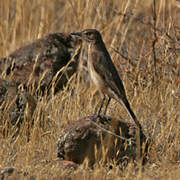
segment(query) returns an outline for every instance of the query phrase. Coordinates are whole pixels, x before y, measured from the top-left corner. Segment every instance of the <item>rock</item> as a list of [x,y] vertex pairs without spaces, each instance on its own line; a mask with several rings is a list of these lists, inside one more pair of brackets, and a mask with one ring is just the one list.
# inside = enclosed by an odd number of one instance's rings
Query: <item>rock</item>
[[[127,123],[108,117],[100,117],[90,116],[73,122],[65,129],[61,131],[57,144],[57,156],[62,159],[75,162],[75,163],[79,164],[83,163],[87,158],[88,162],[88,165],[92,166],[96,162],[100,161],[105,163],[109,160],[112,161],[116,160],[117,164],[121,163],[121,164],[128,160],[136,158],[136,144],[135,139],[136,139],[135,135],[136,129],[134,125]],[[141,131],[141,147],[147,139]],[[145,151],[147,153],[148,144],[146,144]]]
[[[18,85],[23,83],[26,87],[30,85],[37,88],[40,92],[44,93],[45,90],[51,89],[53,77],[55,84],[55,93],[65,85],[70,77],[71,77],[76,70],[78,65],[78,60],[79,52],[81,52],[77,50],[82,41],[70,35],[66,35],[62,33],[54,33],[46,36],[42,38],[37,40],[31,44],[21,48],[17,50],[8,56],[1,59],[0,62],[0,71],[1,75],[4,79],[8,79],[16,83]],[[57,73],[59,70],[66,66],[73,56],[75,54],[74,60],[70,63],[68,67],[64,69],[58,74]],[[57,78],[54,76],[57,75]]]
[[[0,60],[0,106],[1,104],[0,113],[0,124],[3,134],[7,135],[10,126],[16,125],[19,129],[21,123],[26,119],[29,123],[33,124],[33,113],[36,107],[36,98],[39,99],[39,95],[43,95],[45,92],[49,92],[53,84],[53,92],[55,93],[64,86],[76,70],[78,66],[78,58],[80,51],[81,40],[62,33],[54,33],[47,36],[37,40],[31,44],[21,48],[17,50],[8,56]],[[71,58],[73,60],[70,62]],[[66,67],[67,63],[69,65]],[[57,71],[62,70],[59,72]]]
[[[1,129],[4,135],[7,135],[8,130],[9,132],[9,127],[16,125],[19,128],[24,119],[25,116],[28,121],[28,118],[31,119],[34,111],[36,107],[36,99],[30,94],[25,90],[20,88],[20,86],[16,86],[18,85],[13,81],[2,79],[0,79],[0,124],[2,127]],[[25,109],[26,111],[26,115],[23,113],[25,113]],[[28,107],[26,110],[27,105]]]

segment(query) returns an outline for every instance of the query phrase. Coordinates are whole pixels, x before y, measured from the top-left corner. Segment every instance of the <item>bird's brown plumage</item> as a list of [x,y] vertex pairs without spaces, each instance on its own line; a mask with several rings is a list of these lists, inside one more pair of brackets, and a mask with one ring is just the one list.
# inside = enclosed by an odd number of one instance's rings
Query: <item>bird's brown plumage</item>
[[88,56],[88,67],[90,74],[92,80],[97,87],[104,95],[108,95],[111,98],[116,99],[119,103],[123,104],[132,118],[135,122],[137,126],[141,129],[141,126],[130,106],[129,102],[128,102],[124,86],[113,63],[100,34],[96,29],[87,29],[81,32],[72,33],[70,34],[78,36],[80,37],[84,40],[89,43]]

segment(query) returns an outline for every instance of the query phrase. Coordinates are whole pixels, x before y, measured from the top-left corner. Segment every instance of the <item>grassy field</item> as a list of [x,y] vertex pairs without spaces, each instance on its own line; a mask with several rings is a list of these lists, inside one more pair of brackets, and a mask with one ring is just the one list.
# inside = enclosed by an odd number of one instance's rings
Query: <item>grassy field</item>
[[[12,142],[12,136],[3,137],[0,133],[0,169],[9,166],[14,167],[18,172],[12,177],[15,179],[24,179],[24,174],[19,172],[27,172],[27,178],[46,179],[62,179],[70,177],[76,179],[177,179],[180,175],[180,41],[180,10],[179,12],[180,2],[173,0],[169,1],[159,0],[154,5],[154,1],[136,0],[121,0],[113,1],[89,0],[85,1],[77,0],[55,0],[51,1],[47,0],[33,0],[29,1],[23,0],[0,0],[0,58],[5,56],[22,46],[26,45],[41,37],[53,32],[63,32],[67,33],[82,30],[86,28],[96,28],[101,32],[104,40],[114,62],[124,83],[130,103],[143,127],[145,134],[153,140],[148,157],[148,161],[144,167],[134,166],[131,162],[123,172],[117,165],[111,170],[97,162],[93,169],[88,169],[84,163],[77,170],[70,172],[61,168],[58,161],[56,153],[56,143],[62,128],[72,120],[76,120],[85,116],[90,115],[99,104],[99,97],[97,93],[94,97],[94,87],[81,74],[85,81],[77,83],[76,76],[72,77],[66,88],[58,93],[50,102],[45,97],[38,103],[34,114],[35,124],[31,129],[31,136],[30,141],[27,141],[27,124],[26,120],[22,125],[20,133],[16,140]],[[112,100],[108,111],[108,115],[118,118],[122,117],[127,121],[131,121],[125,110],[116,101]]]

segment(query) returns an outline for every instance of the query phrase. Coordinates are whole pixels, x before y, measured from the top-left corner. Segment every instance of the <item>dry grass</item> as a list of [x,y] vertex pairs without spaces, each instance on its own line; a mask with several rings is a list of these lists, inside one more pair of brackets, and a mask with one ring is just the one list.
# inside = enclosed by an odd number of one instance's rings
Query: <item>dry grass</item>
[[[31,129],[31,138],[29,142],[27,140],[27,133],[28,119],[23,124],[19,135],[16,140],[12,144],[11,135],[5,138],[0,135],[0,169],[7,166],[13,166],[19,171],[28,172],[28,176],[34,176],[38,179],[62,179],[69,176],[73,179],[175,179],[180,176],[180,69],[179,42],[178,42],[180,26],[179,21],[180,15],[177,10],[178,5],[176,1],[166,1],[160,0],[156,5],[156,17],[154,23],[152,9],[153,1],[148,3],[143,0],[133,0],[105,1],[95,0],[89,1],[73,0],[55,0],[51,1],[47,0],[33,0],[29,1],[23,0],[0,0],[0,57],[6,56],[14,50],[30,42],[51,32],[71,32],[81,30],[85,28],[96,28],[102,32],[103,38],[121,76],[126,88],[129,99],[136,114],[142,125],[147,136],[152,138],[154,142],[149,153],[149,159],[147,163],[143,168],[139,168],[130,163],[126,169],[122,171],[116,166],[111,170],[97,163],[93,170],[85,167],[85,164],[71,174],[61,168],[56,158],[56,143],[59,133],[65,124],[71,120],[75,120],[90,114],[93,112],[98,103],[98,98],[93,97],[93,87],[89,88],[85,82],[80,83],[75,76],[70,80],[68,86],[50,101],[45,98],[39,101],[33,116],[35,124]],[[110,116],[121,117],[131,121],[124,109],[116,102],[112,101],[108,112]],[[18,175],[13,178],[18,180]]]

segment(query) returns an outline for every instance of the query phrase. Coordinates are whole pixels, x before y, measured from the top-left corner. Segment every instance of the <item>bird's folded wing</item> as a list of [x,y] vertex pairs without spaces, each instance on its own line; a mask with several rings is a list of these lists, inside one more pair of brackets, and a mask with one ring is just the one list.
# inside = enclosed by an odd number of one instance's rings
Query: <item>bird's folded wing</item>
[[109,57],[107,57],[103,54],[102,54],[97,57],[96,58],[97,61],[93,61],[94,70],[99,74],[104,81],[106,85],[112,89],[116,95],[121,96],[119,97],[125,96],[125,90],[122,82],[115,67],[113,63]]

